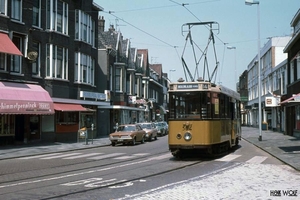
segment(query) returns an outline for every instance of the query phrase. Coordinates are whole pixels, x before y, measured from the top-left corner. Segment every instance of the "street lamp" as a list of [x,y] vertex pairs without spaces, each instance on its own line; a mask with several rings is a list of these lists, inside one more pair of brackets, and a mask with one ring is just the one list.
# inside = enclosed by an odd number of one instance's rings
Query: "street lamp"
[[171,76],[171,72],[175,72],[177,70],[175,69],[171,69],[169,70],[170,74],[170,82],[172,82]]
[[234,65],[235,73],[235,77],[234,82],[235,80],[235,87],[237,83],[237,75],[236,60],[236,47],[232,46],[228,46],[227,49],[232,50],[234,50],[234,54],[235,58],[234,57],[235,61]]
[[262,118],[261,101],[261,74],[260,57],[260,18],[259,5],[259,1],[251,0],[245,0],[245,4],[250,6],[254,4],[258,5],[257,6],[257,14],[258,32],[258,53],[257,57],[258,61],[258,93],[259,117],[259,136],[258,140],[261,141],[262,141]]

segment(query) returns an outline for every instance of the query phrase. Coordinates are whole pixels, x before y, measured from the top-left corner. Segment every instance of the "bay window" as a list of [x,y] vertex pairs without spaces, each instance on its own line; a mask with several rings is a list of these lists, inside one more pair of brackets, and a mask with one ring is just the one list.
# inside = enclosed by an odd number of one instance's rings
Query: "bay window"
[[74,78],[75,82],[82,83],[91,84],[89,85],[94,85],[94,77],[95,61],[91,56],[78,52],[76,52],[75,55],[75,76]]
[[68,4],[60,0],[47,0],[47,11],[46,9],[47,14],[47,18],[46,23],[47,21],[47,29],[59,32],[64,34],[68,34]]
[[46,77],[56,78],[61,79],[68,80],[68,50],[65,48],[51,44],[47,44],[47,48],[46,49],[47,53],[46,66]]
[[85,42],[92,45],[93,46],[95,46],[95,21],[91,19],[93,18],[91,16],[80,10],[76,10],[75,13],[75,39],[78,40]]

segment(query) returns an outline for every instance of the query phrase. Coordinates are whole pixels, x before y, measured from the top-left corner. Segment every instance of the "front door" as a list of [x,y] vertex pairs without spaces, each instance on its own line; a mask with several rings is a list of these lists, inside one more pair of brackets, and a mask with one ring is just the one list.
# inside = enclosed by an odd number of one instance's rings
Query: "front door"
[[24,135],[25,131],[24,128],[24,124],[25,116],[23,115],[16,115],[15,120],[16,120],[15,127],[15,140],[19,142],[23,142],[24,140]]

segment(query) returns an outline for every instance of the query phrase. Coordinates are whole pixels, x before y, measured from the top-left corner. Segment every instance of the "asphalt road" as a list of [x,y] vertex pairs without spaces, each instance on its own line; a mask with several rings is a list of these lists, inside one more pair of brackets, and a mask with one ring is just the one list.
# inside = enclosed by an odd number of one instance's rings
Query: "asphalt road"
[[[219,158],[203,158],[195,156],[182,160],[174,159],[168,150],[167,141],[167,136],[159,137],[157,141],[148,142],[134,146],[127,146],[119,145],[114,147],[110,146],[76,151],[4,160],[0,161],[0,199],[109,199],[163,199],[167,198],[176,199],[212,199],[226,197],[239,197],[237,191],[234,192],[235,196],[231,196],[229,188],[230,184],[238,190],[247,192],[248,197],[253,197],[258,194],[270,197],[270,191],[277,189],[276,184],[280,184],[280,189],[284,189],[288,183],[290,188],[296,190],[300,189],[292,186],[300,183],[299,175],[287,167],[280,161],[246,141],[241,141],[240,147]],[[267,181],[273,181],[277,176],[277,181],[273,188],[266,188]],[[228,189],[222,192],[216,190],[222,188]],[[200,192],[199,188],[209,188],[204,191]],[[278,171],[286,176],[280,177]],[[293,184],[289,183],[294,178]],[[218,185],[224,186],[218,189]],[[221,183],[226,183],[226,187]],[[260,188],[257,181],[261,184]]]

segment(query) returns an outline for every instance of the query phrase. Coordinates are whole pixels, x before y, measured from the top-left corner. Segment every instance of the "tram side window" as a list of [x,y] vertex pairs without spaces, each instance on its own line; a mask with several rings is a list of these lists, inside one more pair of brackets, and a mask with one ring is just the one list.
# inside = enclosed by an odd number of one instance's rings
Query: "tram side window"
[[201,108],[201,118],[206,119],[211,118],[211,102],[210,93],[208,92],[203,92],[203,94],[202,92],[200,96]]
[[225,97],[224,100],[225,98],[224,104],[225,102],[224,106],[225,104],[224,115],[225,115],[224,118],[229,119],[227,118],[231,118],[231,113],[230,102],[230,98],[227,96],[223,96]]
[[220,110],[219,103],[219,98],[217,93],[211,93],[212,97],[211,99],[213,100],[211,101],[212,107],[212,118],[219,118],[220,111],[219,108]]
[[226,117],[225,112],[225,95],[223,94],[219,94],[219,117],[222,118],[226,118],[225,115]]

